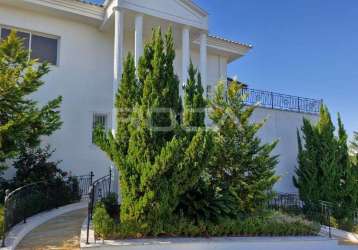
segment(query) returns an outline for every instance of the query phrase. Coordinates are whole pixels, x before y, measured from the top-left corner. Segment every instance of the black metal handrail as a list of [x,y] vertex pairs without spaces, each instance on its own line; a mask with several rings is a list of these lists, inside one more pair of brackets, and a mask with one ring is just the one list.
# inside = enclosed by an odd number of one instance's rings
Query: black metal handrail
[[6,193],[4,205],[4,220],[3,229],[2,247],[4,247],[7,234],[11,228],[22,221],[26,224],[26,219],[41,212],[60,207],[80,200],[86,192],[81,191],[87,186],[92,184],[93,175],[92,171],[90,175],[77,177],[75,176],[71,176],[64,180],[62,179],[55,180],[51,182],[44,181],[27,184],[12,191],[6,189]]
[[94,173],[91,171],[89,175],[85,175],[79,176],[76,177],[78,181],[79,185],[79,190],[82,198],[86,198],[89,197],[89,189],[93,182]]
[[327,226],[329,231],[329,236],[331,239],[331,227],[332,229],[331,221],[331,217],[333,213],[334,204],[330,202],[322,201],[314,202],[310,202],[306,203],[301,200],[298,194],[284,193],[276,193],[272,200],[268,201],[268,207],[271,209],[278,210],[290,213],[300,214],[306,217],[311,220],[315,220],[321,224]]
[[277,193],[268,203],[268,208],[279,209],[289,211],[299,210],[303,208],[304,207],[304,203],[300,199],[298,195],[297,194],[287,193]]
[[89,199],[88,208],[87,227],[87,231],[86,244],[89,244],[89,236],[90,222],[92,219],[95,204],[105,198],[109,196],[111,192],[112,178],[112,170],[110,169],[108,175],[104,176],[93,182],[89,189]]
[[245,104],[250,105],[258,105],[259,107],[263,107],[273,109],[283,110],[296,112],[312,114],[318,114],[320,110],[321,105],[323,101],[321,100],[314,99],[295,96],[266,91],[247,88],[243,88],[241,91],[241,94],[246,96]]

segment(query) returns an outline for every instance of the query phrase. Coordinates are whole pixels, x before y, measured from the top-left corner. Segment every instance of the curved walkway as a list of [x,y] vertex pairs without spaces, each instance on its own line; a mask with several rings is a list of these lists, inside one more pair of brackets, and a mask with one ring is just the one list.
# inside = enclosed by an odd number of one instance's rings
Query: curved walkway
[[27,235],[24,238],[20,243],[16,249],[23,250],[40,250],[55,249],[59,250],[76,249],[80,249],[80,234],[81,226],[83,222],[87,215],[87,209],[81,209],[61,215],[41,225],[33,230]]

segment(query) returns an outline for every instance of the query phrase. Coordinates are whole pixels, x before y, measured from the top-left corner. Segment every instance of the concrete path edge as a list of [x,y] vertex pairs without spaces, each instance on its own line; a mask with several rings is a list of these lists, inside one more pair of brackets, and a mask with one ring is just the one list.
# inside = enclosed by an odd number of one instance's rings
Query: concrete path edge
[[34,229],[39,226],[54,218],[67,213],[70,212],[85,208],[88,206],[88,202],[84,201],[64,206],[57,209],[51,209],[53,210],[43,212],[28,218],[26,223],[20,223],[13,227],[8,234],[5,240],[5,247],[0,249],[3,250],[15,250],[17,245],[19,244],[24,237]]
[[92,222],[90,222],[89,237],[89,244],[87,244],[87,226],[88,218],[84,218],[86,219],[84,220],[81,228],[80,241],[80,248],[82,249],[86,248],[90,248],[99,246],[99,244],[96,244],[95,241],[94,231],[92,226]]
[[208,246],[210,246],[214,249],[226,249],[227,246],[243,247],[249,243],[250,249],[255,243],[260,244],[276,244],[282,242],[290,244],[294,244],[298,242],[305,242],[309,241],[318,246],[322,243],[326,248],[337,244],[337,240],[319,236],[295,237],[223,237],[201,238],[167,238],[145,239],[112,240],[99,241],[95,242],[93,226],[90,224],[89,237],[89,244],[86,244],[87,228],[87,217],[82,224],[81,232],[80,247],[82,249],[116,249],[121,248],[125,249],[127,246],[129,250],[150,249],[154,249],[158,250],[165,249],[201,249],[209,249]]
[[[353,243],[358,243],[358,234],[334,228],[331,228],[331,233],[332,237],[342,239],[349,241]],[[328,236],[329,234],[329,227],[325,226],[322,226],[321,229],[321,234]]]

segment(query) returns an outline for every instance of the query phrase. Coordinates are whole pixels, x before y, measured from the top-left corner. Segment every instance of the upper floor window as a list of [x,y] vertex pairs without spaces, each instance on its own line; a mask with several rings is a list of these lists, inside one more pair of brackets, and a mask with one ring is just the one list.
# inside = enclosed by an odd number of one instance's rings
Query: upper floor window
[[[23,31],[17,31],[17,36],[21,38],[26,49],[29,49],[29,54],[31,59],[38,59],[39,62],[47,62],[57,66],[58,62],[58,39],[52,36],[42,35],[36,33]],[[1,39],[4,39],[10,35],[11,29],[6,27],[0,27],[1,31]]]

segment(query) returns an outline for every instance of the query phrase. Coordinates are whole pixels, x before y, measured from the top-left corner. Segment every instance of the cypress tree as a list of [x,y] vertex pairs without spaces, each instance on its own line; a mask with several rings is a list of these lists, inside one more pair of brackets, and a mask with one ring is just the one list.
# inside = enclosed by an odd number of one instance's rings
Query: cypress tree
[[21,39],[16,37],[16,32],[12,31],[8,37],[0,42],[0,165],[8,159],[16,157],[20,152],[29,148],[33,148],[39,145],[41,136],[50,136],[55,130],[59,129],[62,124],[58,110],[62,101],[62,97],[58,97],[50,101],[45,105],[40,108],[37,102],[28,97],[38,90],[44,83],[42,79],[50,70],[49,64],[45,63],[37,64],[37,60],[29,60],[29,52],[24,47]]
[[[175,55],[172,31],[168,31],[164,41],[160,28],[153,31],[153,40],[145,46],[144,56],[140,59],[139,68],[137,69],[139,90],[136,94],[133,111],[130,115],[129,124],[118,121],[118,131],[127,130],[129,136],[127,153],[123,155],[117,135],[113,138],[111,134],[107,135],[100,128],[96,135],[98,144],[111,158],[119,169],[120,173],[121,195],[122,199],[121,210],[121,221],[123,225],[130,225],[143,234],[155,234],[162,231],[166,224],[170,221],[179,202],[181,195],[191,188],[196,184],[208,157],[208,149],[210,145],[210,139],[202,129],[196,132],[192,137],[188,137],[185,132],[180,129],[177,122],[177,114],[181,109],[179,93],[179,82],[177,77],[174,73],[173,62]],[[133,88],[121,83],[118,97],[130,99]],[[125,78],[127,83],[135,83],[132,65],[129,70],[124,70]],[[117,108],[120,103],[132,103],[132,101],[117,102]],[[127,61],[126,66],[133,64]]]
[[320,201],[325,201],[332,202],[335,206],[334,211],[334,217],[340,221],[343,221],[353,217],[352,211],[357,205],[357,169],[350,160],[347,141],[348,137],[339,113],[338,115],[338,132],[335,136],[335,128],[332,121],[327,107],[322,105],[320,112],[320,117],[318,122],[315,126],[305,119],[302,130],[304,145],[298,135],[299,150],[298,157],[298,165],[294,182],[300,193],[300,197],[307,204],[318,207]]
[[277,141],[269,144],[262,143],[257,134],[265,122],[257,123],[250,122],[250,119],[256,107],[252,106],[247,107],[245,104],[245,96],[241,94],[242,86],[235,82],[228,87],[227,100],[224,90],[224,84],[220,82],[211,105],[212,109],[210,116],[216,127],[214,139],[215,150],[211,175],[215,181],[218,188],[235,194],[235,203],[237,212],[248,213],[254,212],[261,208],[271,198],[270,194],[273,186],[279,178],[275,175],[275,167],[278,162],[278,156],[272,156],[273,151],[277,145]]
[[357,163],[358,161],[357,162],[358,156],[358,132],[353,132],[353,139],[350,143],[350,150],[351,158],[354,163]]
[[116,118],[117,118],[116,136],[114,137],[111,130],[110,132],[106,131],[101,127],[96,127],[94,134],[95,143],[108,155],[111,160],[113,160],[113,150],[118,153],[119,153],[122,158],[127,154],[129,143],[129,139],[130,135],[128,131],[132,112],[135,106],[139,103],[142,90],[139,82],[136,77],[134,59],[134,58],[130,52],[123,63],[123,73],[116,96],[115,105],[117,112]]
[[298,157],[299,161],[299,166],[296,170],[296,177],[294,177],[294,183],[299,190],[301,195],[301,199],[305,200],[307,204],[317,205],[318,200],[331,201],[335,200],[335,190],[337,179],[337,173],[336,164],[338,155],[337,154],[337,141],[334,135],[335,128],[328,110],[326,106],[322,106],[320,110],[320,118],[317,125],[312,125],[309,120],[304,119],[302,130],[305,145],[301,147]]
[[306,143],[305,148],[304,147],[301,138],[300,132],[297,130],[298,146],[298,163],[299,167],[296,170],[296,174],[293,178],[294,185],[298,188],[299,194],[302,200],[306,201],[306,204],[310,204],[310,200],[319,200],[320,193],[320,189],[316,188],[319,186],[318,181],[318,168],[314,167],[318,164],[319,159],[317,157],[318,154],[317,149],[319,147],[315,132],[315,130],[307,119],[304,119],[302,128],[303,134],[303,139]]
[[119,89],[116,97],[117,119],[117,123],[116,140],[118,144],[121,149],[123,156],[127,153],[130,135],[128,129],[130,121],[130,115],[133,110],[135,106],[139,101],[140,91],[141,91],[136,76],[135,68],[134,57],[129,53],[123,65],[123,73]]
[[338,114],[338,145],[337,168],[338,176],[336,186],[337,186],[336,191],[337,196],[335,199],[341,203],[340,209],[337,209],[336,213],[337,218],[346,218],[347,222],[352,221],[353,219],[353,213],[358,207],[358,195],[357,197],[358,189],[358,182],[357,184],[358,177],[357,172],[354,165],[350,159],[348,145],[348,136],[344,127],[340,114]]
[[201,81],[201,76],[197,69],[195,69],[191,61],[188,72],[189,76],[184,90],[184,103],[185,111],[183,117],[183,126],[190,130],[194,130],[205,127],[205,112],[206,102],[204,99],[203,94],[204,92]]

